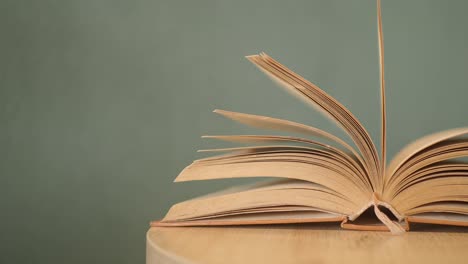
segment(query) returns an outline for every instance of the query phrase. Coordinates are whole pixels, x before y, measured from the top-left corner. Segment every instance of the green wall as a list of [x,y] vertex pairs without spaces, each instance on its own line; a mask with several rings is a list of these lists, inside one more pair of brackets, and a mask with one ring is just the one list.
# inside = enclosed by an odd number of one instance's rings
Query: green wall
[[[0,263],[144,263],[145,231],[150,220],[160,218],[173,203],[229,185],[240,180],[172,184],[173,180],[182,168],[200,156],[195,150],[220,145],[199,139],[202,134],[255,133],[210,113],[216,108],[268,115],[307,123],[343,135],[334,125],[275,85],[244,59],[244,55],[265,51],[320,86],[351,109],[366,126],[374,138],[378,140],[379,118],[378,68],[375,5],[374,0],[272,1],[185,1],[165,0],[153,1],[45,0],[41,1],[1,0],[0,8]],[[416,138],[438,130],[468,125],[467,109],[468,30],[467,1],[413,0],[383,0],[383,12],[387,69],[389,155]]]

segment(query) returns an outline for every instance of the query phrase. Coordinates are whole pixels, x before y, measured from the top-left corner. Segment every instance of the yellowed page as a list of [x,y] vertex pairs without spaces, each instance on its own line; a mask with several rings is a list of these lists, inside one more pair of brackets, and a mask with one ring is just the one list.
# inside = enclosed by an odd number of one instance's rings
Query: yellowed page
[[[243,186],[239,186],[236,188],[232,188],[202,197],[198,197],[192,200],[212,198],[219,197],[236,193],[242,193],[262,191],[283,190],[292,190],[296,189],[305,190],[318,191],[336,196],[341,199],[345,199],[347,198],[332,190],[320,185],[308,182],[298,180],[286,179],[280,179],[282,180],[267,181]],[[278,212],[288,212],[319,211],[328,213],[332,213],[319,208],[310,206],[288,205],[280,205],[278,206],[268,206],[242,207],[242,209],[227,210],[223,210],[214,213],[196,217],[186,218],[182,221],[191,220],[198,220],[211,218],[237,215],[244,214]]]
[[421,223],[438,224],[445,225],[464,226],[468,226],[468,215],[461,214],[443,213],[421,213],[423,214],[412,215],[407,218],[410,223]]
[[289,212],[268,212],[231,215],[219,217],[209,217],[201,219],[172,221],[167,220],[151,222],[150,226],[208,226],[251,225],[280,224],[308,223],[321,222],[342,222],[347,216],[338,214],[319,211],[291,211]]
[[255,146],[215,149],[199,150],[202,152],[229,152],[226,154],[213,156],[193,161],[199,165],[206,164],[217,164],[239,162],[255,162],[266,158],[272,160],[276,157],[277,161],[293,161],[295,160],[310,163],[321,164],[321,166],[336,170],[336,172],[344,174],[343,176],[353,180],[357,186],[368,192],[372,192],[372,188],[361,168],[353,160],[339,154],[327,148],[313,148],[305,146],[275,145],[269,145],[265,146]]
[[319,147],[327,150],[334,155],[339,157],[347,161],[352,163],[358,171],[359,176],[365,177],[365,172],[357,161],[347,154],[340,149],[322,143],[317,141],[302,138],[287,136],[261,135],[207,135],[202,137],[203,138],[215,139],[233,142],[238,143],[248,143],[246,144],[255,143],[279,143],[283,142],[290,143],[302,144],[306,145],[311,146],[311,149]]
[[229,212],[243,209],[264,208],[267,213],[269,207],[286,206],[288,205],[313,207],[328,212],[332,212],[340,214],[350,214],[359,207],[354,203],[328,192],[323,192],[324,188],[319,185],[311,185],[307,188],[277,188],[255,189],[246,191],[190,200],[174,205],[169,211],[163,221],[175,221],[219,214],[223,212]]
[[[394,174],[386,186],[385,193],[386,200],[387,198],[395,196],[398,189],[407,182],[408,179],[418,180],[421,182],[422,178],[417,178],[426,176],[430,171],[423,173],[425,171],[435,166],[444,165],[443,163],[451,160],[468,156],[468,139],[450,139],[431,146],[416,154],[404,162]],[[458,164],[463,165],[459,160]],[[452,162],[456,163],[457,161]]]
[[335,171],[321,166],[299,162],[289,161],[271,161],[269,162],[250,162],[226,163],[212,165],[208,164],[198,165],[198,163],[193,163],[182,171],[176,179],[176,182],[186,181],[231,178],[254,177],[275,177],[297,179],[316,183],[322,185],[339,193],[358,203],[366,203],[369,199],[368,192],[364,191],[356,184],[354,179],[350,179]]
[[377,0],[377,7],[378,29],[379,56],[379,67],[380,79],[381,101],[381,175],[383,178],[386,170],[386,110],[385,87],[385,80],[384,75],[385,77],[384,62],[384,46],[382,25],[381,6],[381,1]]
[[307,102],[320,109],[329,117],[340,125],[350,136],[362,154],[367,167],[370,173],[368,176],[373,186],[374,190],[381,190],[380,175],[380,171],[379,158],[375,147],[368,133],[355,117],[342,105],[315,85],[296,74],[283,65],[273,59],[264,53],[257,55],[248,56],[248,59],[275,81],[277,81],[280,85]]
[[183,220],[174,220],[177,221],[191,221],[208,219],[225,217],[230,216],[235,216],[253,214],[279,213],[307,212],[325,212],[322,210],[314,207],[306,206],[271,206],[269,207],[250,208],[223,212],[208,215],[199,217],[187,218]]
[[318,154],[316,155],[311,155],[311,153],[262,153],[260,154],[254,154],[254,156],[235,156],[227,158],[200,162],[195,163],[199,166],[207,166],[242,163],[275,162],[294,162],[298,163],[316,165],[333,171],[352,181],[356,181],[355,185],[361,189],[362,191],[367,193],[369,190],[365,184],[359,181],[360,180],[355,174],[355,172],[345,165],[343,161],[337,160],[330,156]]
[[266,129],[275,130],[298,133],[311,136],[323,138],[331,141],[343,147],[343,151],[347,151],[351,152],[351,156],[355,159],[360,161],[362,167],[364,164],[361,155],[355,151],[355,149],[345,142],[339,138],[327,132],[314,127],[286,120],[263,116],[248,114],[217,109],[213,111],[230,119],[249,126]]
[[425,204],[408,210],[404,213],[408,216],[424,213],[449,213],[464,214],[468,215],[468,203],[463,202],[449,201],[444,201],[442,202],[437,202]]
[[459,137],[468,134],[468,128],[457,128],[428,135],[419,139],[408,145],[399,152],[392,160],[387,169],[386,178],[386,185],[391,180],[394,174],[406,161],[419,152],[431,146],[443,141],[453,138]]
[[468,202],[468,178],[462,174],[443,177],[433,178],[426,180],[421,184],[414,184],[403,190],[390,201],[388,201],[395,209],[403,215],[410,209],[418,207],[429,203],[451,201]]
[[456,164],[446,165],[442,163],[441,165],[429,166],[425,168],[420,170],[416,173],[414,173],[398,182],[399,184],[394,186],[392,190],[393,195],[388,199],[390,200],[404,190],[415,184],[424,183],[424,181],[434,178],[446,177],[451,176],[468,176],[468,164]]

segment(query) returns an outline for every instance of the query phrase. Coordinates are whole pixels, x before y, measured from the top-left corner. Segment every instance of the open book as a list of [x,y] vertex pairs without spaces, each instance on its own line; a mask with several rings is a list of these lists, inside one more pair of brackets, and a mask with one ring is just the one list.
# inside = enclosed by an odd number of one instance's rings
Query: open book
[[412,143],[399,152],[387,166],[386,161],[386,128],[383,41],[380,7],[380,1],[377,1],[378,35],[380,67],[381,109],[381,151],[380,155],[365,128],[349,110],[314,84],[306,80],[266,54],[253,55],[246,57],[275,82],[322,112],[341,127],[349,136],[354,144],[350,145],[336,136],[312,126],[275,118],[220,110],[214,112],[234,121],[253,127],[304,135],[299,137],[270,135],[237,135],[207,136],[207,138],[252,145],[233,148],[203,150],[217,155],[195,161],[181,172],[175,181],[185,181],[249,177],[268,177],[277,179],[246,186],[237,187],[177,204],[172,207],[163,220],[151,222],[151,226],[193,226],[216,225],[271,224],[317,222],[340,222],[343,228],[365,230],[389,230],[395,234],[409,230],[410,223],[426,223],[468,226],[468,163],[462,160],[468,153],[468,128],[453,129],[426,136]]

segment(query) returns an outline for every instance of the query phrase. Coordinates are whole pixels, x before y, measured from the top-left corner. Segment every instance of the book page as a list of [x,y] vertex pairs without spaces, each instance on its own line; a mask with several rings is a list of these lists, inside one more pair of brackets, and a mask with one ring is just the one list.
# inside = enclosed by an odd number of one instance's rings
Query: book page
[[447,140],[431,146],[420,152],[414,155],[409,159],[397,170],[392,179],[386,187],[386,197],[390,197],[390,194],[394,196],[404,187],[403,185],[413,181],[423,181],[426,177],[430,177],[435,173],[449,173],[454,170],[451,164],[458,164],[459,170],[464,168],[464,163],[455,161],[450,161],[458,158],[462,158],[468,155],[468,143],[467,139],[453,139],[451,140]]
[[273,147],[269,146],[259,147],[247,148],[247,152],[212,157],[196,161],[182,171],[176,179],[176,181],[186,181],[245,177],[274,177],[298,179],[316,183],[326,186],[344,195],[351,196],[357,196],[351,198],[362,200],[365,204],[369,199],[369,187],[355,172],[352,168],[352,164],[344,159],[325,149],[316,149],[294,146]]
[[380,81],[381,101],[381,173],[381,177],[384,177],[386,170],[386,108],[385,87],[385,80],[384,75],[385,77],[384,60],[384,46],[382,25],[381,6],[381,1],[377,0],[377,8],[378,30],[379,64]]
[[290,70],[264,53],[259,54],[246,57],[272,79],[292,93],[318,109],[328,117],[336,122],[349,134],[361,153],[368,169],[369,173],[368,177],[374,190],[381,190],[383,185],[381,180],[380,161],[375,146],[366,130],[358,120],[341,104],[318,87]]
[[[462,158],[468,157],[468,138],[464,137],[468,129],[455,129],[427,136],[412,144],[413,148],[404,149],[406,156],[401,155],[400,164],[389,169],[394,169],[394,173],[385,187],[385,199],[401,214],[409,216],[407,221],[427,223],[437,223],[453,225],[464,225],[457,220],[463,217],[456,214],[468,215],[468,164]],[[444,219],[450,215],[450,219]]]
[[403,163],[419,152],[431,146],[443,141],[453,138],[459,137],[468,134],[468,128],[458,128],[454,129],[443,131],[425,136],[419,139],[408,145],[398,152],[394,157],[388,167],[386,175],[387,175],[386,182],[390,181],[392,177],[395,173],[397,169],[401,167]]
[[446,176],[428,179],[419,184],[415,184],[403,190],[390,201],[389,202],[400,214],[405,215],[409,210],[432,203],[441,202],[446,202],[455,201],[464,203],[468,202],[468,173],[461,173],[450,176]]
[[329,133],[314,127],[286,120],[264,116],[254,115],[236,112],[215,109],[214,112],[230,119],[249,126],[259,128],[289,132],[298,133],[310,136],[317,137],[329,140],[340,146],[343,152],[352,152],[348,154],[354,159],[358,160],[362,168],[365,169],[361,155],[352,147],[341,139]]
[[425,166],[425,167],[405,177],[401,177],[395,184],[391,186],[391,190],[388,191],[393,195],[387,197],[390,199],[392,199],[401,192],[406,189],[413,185],[420,183],[433,178],[437,178],[453,176],[457,176],[465,175],[468,171],[468,164],[463,164],[451,161],[446,161],[442,162],[438,162],[429,166]]
[[459,144],[468,141],[465,139],[461,139],[461,137],[468,134],[468,128],[457,128],[436,133],[423,137],[410,144],[401,150],[392,160],[386,171],[385,186],[383,197],[387,200],[394,196],[397,186],[401,184],[405,177],[410,177],[412,173],[421,168],[433,164],[458,157],[462,157],[465,155],[462,149],[458,145],[454,145],[454,143]]
[[429,213],[443,212],[447,213],[460,214],[468,215],[468,203],[464,202],[456,201],[445,201],[441,202],[435,202],[426,204],[410,209],[406,211],[406,215],[409,216],[420,214]]
[[252,225],[275,224],[311,223],[320,222],[342,222],[346,217],[346,216],[338,214],[319,211],[291,211],[287,212],[268,212],[245,214],[234,215],[201,219],[181,221],[159,221],[151,222],[150,226],[214,226],[221,225],[219,226],[238,225]]
[[342,215],[352,213],[352,211],[358,209],[358,205],[354,202],[348,200],[334,191],[319,184],[314,184],[302,181],[282,181],[274,184],[252,188],[242,191],[222,194],[190,200],[174,205],[169,211],[163,221],[175,221],[192,220],[226,216],[231,215],[266,212],[278,212],[278,208],[285,209],[290,212],[295,211],[304,211],[302,207],[308,207],[316,211],[328,212]]
[[437,213],[425,213],[407,217],[409,223],[410,222],[419,223],[438,224],[447,225],[464,226],[468,226],[468,215],[461,214],[445,213],[439,213],[435,212]]
[[[302,149],[305,151],[309,150],[311,152],[321,151],[322,152],[327,153],[332,156],[350,166],[353,171],[366,182],[370,184],[363,169],[361,164],[351,156],[347,153],[340,149],[317,141],[302,138],[287,136],[263,135],[209,135],[201,137],[203,138],[215,139],[227,141],[237,143],[256,144],[267,143],[286,143],[299,144],[308,147],[307,149]],[[284,148],[282,149],[284,150],[287,155],[288,149]],[[200,150],[204,152],[209,150]]]

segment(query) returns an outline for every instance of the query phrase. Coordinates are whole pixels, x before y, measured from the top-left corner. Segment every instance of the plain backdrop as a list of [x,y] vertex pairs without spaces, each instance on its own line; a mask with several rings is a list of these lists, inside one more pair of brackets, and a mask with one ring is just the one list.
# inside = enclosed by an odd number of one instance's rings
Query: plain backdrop
[[[313,82],[347,106],[362,122],[378,144],[380,127],[376,14],[375,0],[232,1],[122,0],[0,0],[0,263],[144,263],[145,235],[150,220],[161,218],[173,203],[244,181],[234,180],[185,183],[171,183],[179,172],[194,159],[202,157],[195,150],[223,145],[199,138],[205,134],[225,134],[266,133],[232,123],[210,112],[215,108],[279,117],[310,124],[348,139],[334,124],[278,87],[246,60],[244,56],[264,51]],[[414,139],[435,131],[468,125],[467,89],[468,49],[468,2],[463,0],[383,0],[383,21],[386,57],[389,156]]]

